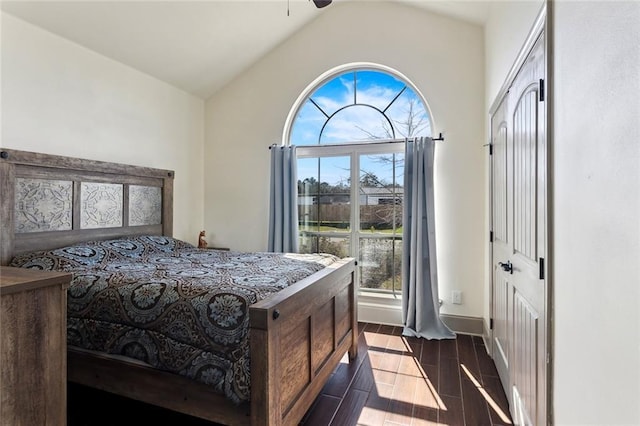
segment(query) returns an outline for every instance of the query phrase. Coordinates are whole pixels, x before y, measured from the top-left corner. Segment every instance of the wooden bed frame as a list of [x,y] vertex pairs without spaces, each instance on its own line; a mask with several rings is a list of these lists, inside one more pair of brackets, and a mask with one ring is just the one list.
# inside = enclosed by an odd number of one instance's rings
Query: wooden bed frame
[[[156,370],[136,361],[106,356],[68,347],[67,360],[68,380],[226,425],[297,425],[347,352],[351,360],[357,356],[357,334],[355,260],[348,257],[250,307],[251,401],[239,406],[209,387],[172,373]],[[0,264],[7,265],[16,254],[30,251],[51,249],[89,240],[148,234],[171,236],[173,221],[173,171],[88,160],[0,148]],[[72,220],[69,229],[16,232],[16,183],[22,179],[37,179],[73,182]],[[123,204],[122,226],[96,229],[81,229],[80,193],[83,182],[122,184]],[[131,185],[159,187],[161,192],[161,223],[133,226],[129,224],[129,189]]]

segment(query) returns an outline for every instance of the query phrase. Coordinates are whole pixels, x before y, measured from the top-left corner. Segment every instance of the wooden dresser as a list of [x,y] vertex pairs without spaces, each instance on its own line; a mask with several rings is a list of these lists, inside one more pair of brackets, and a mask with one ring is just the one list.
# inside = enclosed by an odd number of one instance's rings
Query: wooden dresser
[[48,272],[0,266],[0,370],[0,425],[13,426],[66,425],[66,382],[67,378],[66,347],[66,291],[72,277],[70,273]]

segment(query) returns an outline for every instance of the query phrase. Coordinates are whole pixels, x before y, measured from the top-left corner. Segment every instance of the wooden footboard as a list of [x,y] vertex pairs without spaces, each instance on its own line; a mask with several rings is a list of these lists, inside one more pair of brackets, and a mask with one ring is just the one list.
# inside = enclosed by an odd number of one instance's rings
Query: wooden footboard
[[352,360],[357,354],[357,337],[355,261],[349,257],[322,271],[323,275],[315,279],[306,279],[280,292],[276,296],[253,305],[250,309],[251,333],[251,410],[252,425],[297,425],[317,396],[346,352]]
[[351,360],[357,355],[357,331],[355,269],[355,261],[347,257],[269,298],[250,307],[251,405],[237,406],[207,386],[171,373],[159,371],[139,363],[68,348],[68,380],[226,425],[297,425],[347,351]]

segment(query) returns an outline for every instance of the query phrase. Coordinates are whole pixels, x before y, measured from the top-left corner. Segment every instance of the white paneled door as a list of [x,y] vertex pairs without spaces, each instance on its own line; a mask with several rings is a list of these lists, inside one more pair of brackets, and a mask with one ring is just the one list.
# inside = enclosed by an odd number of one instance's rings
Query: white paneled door
[[547,282],[545,278],[546,240],[546,112],[544,86],[545,72],[545,53],[544,36],[540,35],[491,118],[492,178],[492,212],[493,320],[492,353],[502,382],[509,399],[512,416],[516,424],[531,425],[542,425],[547,423],[546,407],[547,381]]

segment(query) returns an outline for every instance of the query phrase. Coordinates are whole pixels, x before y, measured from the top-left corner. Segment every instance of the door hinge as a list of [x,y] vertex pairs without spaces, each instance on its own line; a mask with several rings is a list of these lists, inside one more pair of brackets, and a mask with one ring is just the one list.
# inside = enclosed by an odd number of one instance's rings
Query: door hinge
[[489,155],[493,155],[493,144],[491,143],[489,143]]
[[544,268],[544,258],[540,257],[539,260],[539,279],[541,280],[545,279]]
[[542,102],[545,100],[545,84],[544,79],[540,79],[539,82],[539,101]]
[[493,231],[490,231],[489,236],[489,242],[491,242],[492,243],[494,239],[493,235]]
[[489,329],[492,330],[493,330],[494,325],[494,321],[493,318],[490,318],[489,323]]

